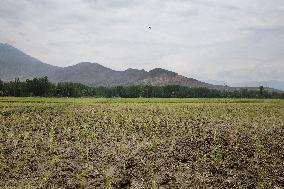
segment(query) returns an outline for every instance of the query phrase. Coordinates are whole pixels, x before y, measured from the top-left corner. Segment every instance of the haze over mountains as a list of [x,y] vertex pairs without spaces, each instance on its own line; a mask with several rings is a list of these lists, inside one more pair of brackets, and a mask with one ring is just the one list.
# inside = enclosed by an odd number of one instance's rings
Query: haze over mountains
[[282,81],[270,80],[272,81],[249,81],[245,82],[235,83],[230,84],[230,86],[235,87],[254,87],[261,86],[268,87],[281,90],[284,91],[284,82]]
[[91,86],[107,86],[130,85],[177,85],[193,87],[206,87],[212,89],[224,89],[226,86],[218,85],[214,85],[199,81],[195,79],[182,76],[174,72],[159,68],[153,69],[148,72],[144,70],[132,69],[130,68],[124,71],[116,71],[96,63],[82,62],[73,66],[63,67],[58,67],[44,63],[28,55],[16,48],[8,44],[0,44],[0,79],[4,81],[9,81],[18,78],[21,80],[31,79],[37,77],[47,76],[49,80],[56,83],[59,82],[75,82],[85,84]]
[[96,63],[82,62],[70,67],[59,67],[50,65],[42,62],[24,53],[18,49],[8,44],[0,44],[0,78],[4,81],[9,81],[18,78],[21,80],[30,79],[38,77],[48,76],[49,80],[53,82],[77,82],[92,86],[106,86],[129,85],[178,85],[194,87],[204,87],[218,89],[224,86],[213,85],[199,81],[195,79],[182,76],[170,71],[159,68],[153,69],[148,72],[144,70],[131,69],[131,68],[124,71],[116,71]]

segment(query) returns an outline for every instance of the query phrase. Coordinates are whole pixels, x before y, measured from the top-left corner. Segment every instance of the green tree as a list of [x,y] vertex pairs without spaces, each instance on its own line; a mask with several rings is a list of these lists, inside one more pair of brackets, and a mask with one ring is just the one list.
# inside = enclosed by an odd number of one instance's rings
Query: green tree
[[260,86],[259,89],[260,95],[263,96],[264,91],[264,87],[262,86]]

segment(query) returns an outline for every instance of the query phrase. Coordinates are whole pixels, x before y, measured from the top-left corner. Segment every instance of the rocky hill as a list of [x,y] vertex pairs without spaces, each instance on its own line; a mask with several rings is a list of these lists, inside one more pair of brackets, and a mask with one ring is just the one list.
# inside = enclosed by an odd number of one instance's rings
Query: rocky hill
[[18,49],[7,44],[0,44],[0,79],[6,81],[12,80],[17,77],[21,80],[30,79],[36,77],[48,76],[49,80],[56,83],[59,82],[77,82],[92,86],[107,86],[130,85],[156,85],[160,86],[165,85],[177,85],[193,87],[205,87],[213,89],[223,89],[223,86],[209,84],[192,78],[188,78],[171,71],[160,68],[153,69],[148,72],[144,70],[131,69],[131,68],[124,71],[116,71],[96,63],[83,62],[70,67],[59,67],[50,65],[42,62],[26,54]]

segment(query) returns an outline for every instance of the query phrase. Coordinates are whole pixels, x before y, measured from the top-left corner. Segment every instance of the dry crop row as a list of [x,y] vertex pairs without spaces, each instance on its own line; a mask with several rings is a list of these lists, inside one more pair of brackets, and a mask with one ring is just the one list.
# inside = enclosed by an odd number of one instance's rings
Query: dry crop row
[[1,102],[0,107],[0,176],[0,188],[7,188],[172,188],[263,188],[284,187],[284,104],[270,103],[232,103],[228,104],[194,103],[189,104],[183,103],[108,103],[86,104],[82,103],[70,104],[59,103],[53,104],[39,103]]

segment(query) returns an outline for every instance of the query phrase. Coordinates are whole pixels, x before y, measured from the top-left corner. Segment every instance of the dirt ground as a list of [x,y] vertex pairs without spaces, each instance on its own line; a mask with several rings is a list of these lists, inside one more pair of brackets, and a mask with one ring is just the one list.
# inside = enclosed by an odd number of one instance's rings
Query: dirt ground
[[191,103],[114,103],[82,104],[47,104],[43,103],[27,104],[0,103],[1,154],[0,161],[0,188],[118,188],[151,188],[155,189],[188,188],[284,188],[284,106],[280,104],[258,103],[229,104]]

